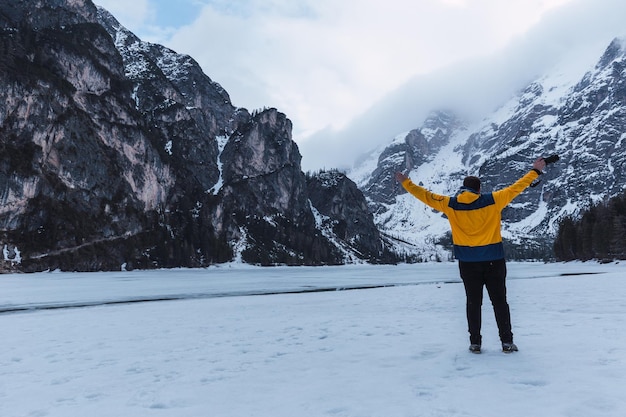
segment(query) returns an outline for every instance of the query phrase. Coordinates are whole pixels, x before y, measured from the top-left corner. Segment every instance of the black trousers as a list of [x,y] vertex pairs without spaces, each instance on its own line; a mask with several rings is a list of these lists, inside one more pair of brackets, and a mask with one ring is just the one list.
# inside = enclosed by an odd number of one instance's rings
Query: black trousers
[[483,287],[486,287],[489,296],[492,304],[499,332],[499,336],[502,343],[513,343],[513,334],[511,328],[510,311],[506,296],[506,264],[505,259],[492,261],[472,262],[459,261],[460,274],[464,284],[466,295],[466,311],[471,344],[481,344],[481,315],[483,295]]

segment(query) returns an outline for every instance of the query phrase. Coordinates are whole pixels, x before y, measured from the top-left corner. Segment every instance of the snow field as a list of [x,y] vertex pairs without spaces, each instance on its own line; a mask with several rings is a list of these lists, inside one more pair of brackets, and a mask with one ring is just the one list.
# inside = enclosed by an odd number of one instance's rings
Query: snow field
[[[485,294],[483,309],[483,354],[469,354],[461,283],[434,283],[352,291],[211,298],[0,314],[3,341],[0,351],[0,416],[9,416],[287,416],[421,416],[428,417],[461,416],[579,417],[626,415],[626,400],[623,393],[626,372],[626,289],[623,265],[575,265],[511,264],[508,285],[514,332],[520,353],[501,354],[491,307]],[[320,269],[329,281],[334,273],[339,282],[358,268]],[[422,266],[404,265],[395,268],[396,273],[420,273]],[[557,275],[571,269],[604,273],[572,276]],[[369,274],[390,274],[389,267],[369,267]],[[441,281],[451,278],[449,264],[441,264]],[[255,270],[246,269],[230,274],[254,274]],[[298,275],[299,269],[284,269],[284,273]],[[430,266],[429,273],[435,275],[438,268]]]

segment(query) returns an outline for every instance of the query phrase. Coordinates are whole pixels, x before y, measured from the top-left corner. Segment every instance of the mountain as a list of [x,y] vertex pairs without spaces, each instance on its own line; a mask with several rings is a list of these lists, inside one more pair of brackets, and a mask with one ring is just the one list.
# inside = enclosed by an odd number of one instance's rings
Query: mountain
[[311,202],[320,217],[320,227],[330,239],[336,241],[339,248],[343,247],[345,255],[348,259],[355,258],[354,252],[359,255],[353,260],[362,259],[367,259],[371,264],[396,258],[388,253],[390,244],[380,233],[374,222],[373,216],[369,210],[366,199],[355,183],[344,174],[336,171],[322,172],[308,178],[307,185]]
[[[0,5],[0,236],[4,257],[0,269],[25,271],[48,270],[111,270],[126,268],[197,267],[235,260],[257,264],[321,265],[364,261],[386,262],[395,259],[375,227],[359,189],[344,180],[324,189],[327,197],[344,207],[338,212],[315,208],[318,200],[310,197],[309,182],[301,169],[301,155],[291,136],[292,125],[286,115],[273,108],[251,112],[233,105],[226,90],[208,77],[193,59],[159,45],[143,42],[117,22],[111,14],[87,0],[42,0],[35,2],[5,0]],[[357,236],[369,236],[367,246]],[[311,186],[315,195],[320,193],[319,186]],[[336,227],[335,220],[351,227]]]
[[291,120],[275,108],[250,111],[233,105],[227,92],[201,70],[196,61],[162,46],[144,42],[120,25],[112,15],[87,0],[42,0],[35,2],[5,0],[0,5],[0,243],[3,249],[0,270],[112,270],[125,268],[199,267],[234,260],[263,265],[319,265],[358,262],[389,262],[451,259],[447,220],[405,193],[392,177],[400,169],[433,191],[454,195],[465,175],[482,176],[485,191],[505,187],[527,171],[535,157],[558,153],[562,160],[547,169],[539,186],[524,191],[504,212],[504,234],[510,259],[549,258],[559,221],[622,192],[625,186],[624,157],[626,41],[616,38],[583,77],[563,66],[535,80],[499,109],[476,123],[444,108],[435,109],[420,126],[396,136],[391,143],[366,155],[347,175],[335,171],[303,174],[300,151],[291,136]]
[[561,160],[547,168],[538,186],[524,191],[503,213],[503,232],[509,257],[521,259],[551,258],[552,244],[560,220],[567,216],[575,217],[595,203],[620,194],[626,186],[626,59],[626,39],[615,39],[593,67],[581,78],[569,72],[567,66],[556,67],[552,72],[536,79],[496,111],[478,122],[463,121],[458,115],[444,109],[433,111],[420,127],[399,135],[389,144],[366,155],[348,174],[364,193],[382,234],[394,238],[396,250],[418,260],[447,259],[451,257],[447,220],[406,193],[393,179],[394,171],[405,171],[416,182],[438,193],[454,195],[466,175],[476,175],[482,178],[484,191],[496,190],[511,184],[528,170],[536,157],[559,153]]

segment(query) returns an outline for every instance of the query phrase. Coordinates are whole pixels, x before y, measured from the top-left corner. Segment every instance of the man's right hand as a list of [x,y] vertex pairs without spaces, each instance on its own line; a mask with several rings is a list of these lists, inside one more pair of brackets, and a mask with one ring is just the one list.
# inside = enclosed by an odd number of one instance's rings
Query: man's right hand
[[546,165],[546,163],[543,157],[540,157],[534,161],[533,165],[533,169],[536,169],[540,171],[544,171],[542,170],[545,169]]

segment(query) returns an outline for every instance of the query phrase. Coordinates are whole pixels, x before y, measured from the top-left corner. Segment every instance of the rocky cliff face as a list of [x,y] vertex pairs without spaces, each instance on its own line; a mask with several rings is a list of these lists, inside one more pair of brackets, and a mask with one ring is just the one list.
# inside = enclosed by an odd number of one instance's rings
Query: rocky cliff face
[[390,245],[374,224],[373,215],[369,212],[367,202],[365,198],[354,182],[343,173],[331,171],[332,172],[323,172],[309,178],[307,184],[309,191],[310,200],[318,212],[318,221],[331,239],[337,239],[338,246],[342,247],[345,255],[354,257],[355,253],[373,263],[394,261],[398,256],[389,250]]
[[561,72],[547,74],[529,85],[515,98],[477,124],[453,122],[455,115],[430,117],[421,128],[399,136],[393,143],[376,153],[359,169],[349,173],[364,192],[376,216],[375,221],[383,231],[398,238],[397,248],[421,259],[447,258],[451,256],[448,248],[447,221],[396,187],[378,188],[375,184],[389,182],[394,170],[406,170],[414,181],[438,193],[455,194],[465,175],[477,175],[482,177],[485,191],[502,188],[512,183],[529,169],[534,158],[558,153],[562,160],[547,169],[538,187],[526,189],[503,213],[505,239],[509,245],[509,258],[550,258],[552,241],[560,220],[567,215],[576,215],[594,203],[621,193],[625,186],[626,148],[624,132],[626,128],[626,49],[624,40],[616,39],[608,47],[596,65],[580,79]]
[[28,271],[48,269],[85,270],[187,266],[202,266],[235,259],[260,264],[335,264],[357,259],[379,259],[379,252],[359,252],[347,257],[343,239],[320,228],[308,195],[307,180],[301,171],[299,150],[291,138],[291,122],[274,108],[255,113],[233,106],[226,91],[202,72],[195,60],[158,45],[145,43],[119,25],[111,15],[87,0],[41,0],[30,2],[7,0],[0,4],[0,239],[4,250],[3,268]]
[[379,215],[384,213],[389,205],[395,203],[395,199],[401,189],[395,180],[394,173],[398,171],[410,171],[428,163],[432,163],[442,148],[450,142],[450,137],[464,127],[463,123],[453,114],[443,111],[433,111],[425,121],[422,127],[400,135],[389,145],[385,147],[380,151],[376,151],[369,157],[377,159],[377,163],[371,174],[366,174],[369,167],[366,163],[365,179],[361,185],[364,193],[369,197],[373,213]]
[[[0,183],[2,191],[0,225],[3,231],[5,244],[22,248],[22,257],[26,263],[59,265],[51,259],[60,259],[70,249],[132,241],[146,229],[145,213],[153,210],[164,202],[174,182],[170,168],[162,163],[151,144],[149,129],[137,117],[136,111],[130,104],[130,94],[122,61],[106,31],[95,23],[96,10],[93,5],[77,3],[70,11],[62,2],[34,2],[26,6],[23,2],[9,1],[2,4],[2,66],[0,74],[0,128],[2,142]],[[96,266],[103,261],[93,259],[88,261]]]

